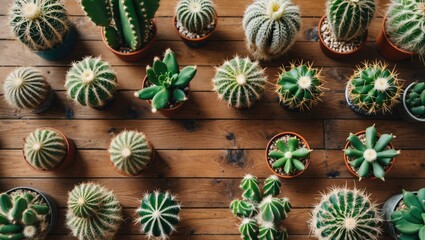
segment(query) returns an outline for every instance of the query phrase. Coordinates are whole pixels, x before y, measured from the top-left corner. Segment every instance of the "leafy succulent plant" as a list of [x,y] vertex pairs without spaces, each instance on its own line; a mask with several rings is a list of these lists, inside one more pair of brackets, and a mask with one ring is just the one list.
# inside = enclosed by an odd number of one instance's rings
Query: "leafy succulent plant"
[[217,14],[213,4],[212,0],[180,0],[177,6],[176,10],[176,14],[177,22],[181,24],[184,28],[191,32],[199,35],[209,30],[209,27],[212,27],[215,23],[215,19],[217,18]]
[[356,135],[351,133],[347,139],[349,146],[344,150],[344,154],[348,157],[349,164],[357,174],[360,180],[365,177],[373,176],[383,180],[387,169],[392,164],[393,158],[397,157],[401,151],[390,148],[390,142],[396,137],[392,134],[383,134],[379,136],[374,125],[367,128],[362,138]]
[[425,82],[417,82],[411,86],[406,94],[406,98],[404,100],[409,112],[415,116],[415,117],[423,119],[425,118]]
[[197,66],[186,66],[180,71],[178,63],[174,53],[171,49],[167,49],[162,61],[158,58],[154,59],[153,67],[147,66],[146,72],[149,82],[153,85],[149,86],[144,86],[144,88],[134,93],[134,96],[144,100],[152,100],[151,104],[152,106],[152,112],[166,108],[183,102],[187,100],[187,98],[185,90],[190,91],[187,89],[190,82],[196,74],[197,70]]

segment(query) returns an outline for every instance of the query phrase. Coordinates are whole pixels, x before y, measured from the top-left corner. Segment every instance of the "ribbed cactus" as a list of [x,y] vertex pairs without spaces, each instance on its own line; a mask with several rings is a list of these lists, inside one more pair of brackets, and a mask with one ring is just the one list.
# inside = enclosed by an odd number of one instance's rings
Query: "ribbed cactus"
[[374,125],[367,128],[363,137],[362,140],[356,135],[351,133],[347,139],[350,144],[344,151],[344,154],[349,157],[349,164],[356,172],[361,180],[364,177],[374,176],[383,180],[384,180],[385,171],[392,163],[393,158],[394,158],[400,154],[400,150],[391,149],[389,143],[396,137],[392,134],[382,134],[379,138]]
[[255,0],[247,9],[243,18],[243,26],[247,42],[248,49],[256,59],[267,60],[281,56],[284,53],[292,46],[301,27],[301,19],[299,7],[295,5],[289,0]]
[[321,201],[316,205],[312,213],[312,218],[310,222],[310,228],[312,235],[320,240],[338,239],[353,240],[378,240],[381,233],[382,218],[379,210],[376,204],[371,202],[368,194],[361,190],[356,189],[338,188],[334,188],[329,193],[322,195]]
[[89,106],[95,108],[102,108],[113,99],[118,85],[116,76],[110,65],[99,57],[98,58],[86,57],[81,61],[72,64],[72,68],[67,72],[65,86],[68,96],[77,102],[84,106]]
[[66,10],[63,4],[60,0],[14,0],[9,16],[9,22],[12,28],[13,33],[26,45],[33,50],[38,51],[48,50],[55,47],[61,43],[69,31],[71,26]]
[[6,100],[11,107],[18,109],[38,109],[47,102],[52,90],[49,84],[46,80],[43,74],[39,69],[32,67],[21,67],[14,70],[6,77],[3,88],[4,88],[4,95]]
[[289,70],[282,69],[284,70],[279,76],[277,83],[277,91],[281,104],[289,108],[290,109],[309,110],[320,101],[320,97],[323,93],[323,86],[324,82],[320,74],[321,70],[313,68],[311,64],[302,62],[298,64],[292,63]]
[[231,212],[237,217],[241,219],[239,230],[241,234],[241,239],[248,240],[287,240],[287,234],[285,229],[280,227],[281,223],[287,216],[291,208],[288,198],[279,198],[275,197],[280,193],[281,182],[277,176],[273,175],[267,178],[264,183],[263,190],[261,190],[259,180],[254,176],[247,174],[241,182],[240,188],[243,192],[242,195],[242,199],[236,199],[231,202],[230,207]]
[[363,66],[359,66],[350,79],[347,87],[349,100],[359,109],[367,114],[375,114],[379,112],[385,113],[390,112],[398,104],[402,91],[402,84],[398,78],[398,73],[394,70],[389,70],[387,64],[378,61],[371,63],[365,62]]
[[45,201],[41,197],[39,194],[33,191],[21,189],[23,190],[17,190],[10,193],[4,193],[0,194],[0,239],[14,239],[18,240],[31,239],[45,239],[50,223],[49,219],[51,212],[51,210]]
[[150,41],[154,15],[159,7],[159,0],[84,0],[80,0],[83,9],[95,25],[104,27],[104,35],[107,42],[110,47],[116,50],[122,50],[122,48],[129,48],[132,52],[142,48]]
[[337,40],[342,41],[348,41],[360,36],[365,33],[374,16],[376,8],[375,0],[329,0],[327,3],[326,15],[330,23],[330,26]]
[[61,134],[56,131],[52,129],[37,129],[29,135],[25,140],[24,149],[25,160],[34,168],[43,171],[49,170],[49,171],[57,169],[63,162],[66,156],[68,150],[67,148],[66,141]]
[[164,240],[168,239],[171,234],[176,230],[175,227],[181,219],[179,215],[181,207],[177,201],[175,197],[168,192],[162,192],[156,191],[154,192],[145,194],[141,202],[141,206],[135,211],[140,217],[136,220],[142,224],[141,232],[146,234],[149,238],[153,238],[157,239]]
[[181,24],[187,30],[192,33],[201,34],[207,31],[209,27],[215,24],[215,20],[217,16],[212,0],[180,0],[177,6],[176,10],[176,14],[177,22]]
[[146,137],[143,133],[135,131],[123,131],[112,139],[109,149],[110,157],[113,164],[117,170],[127,175],[131,175],[133,176],[138,174],[142,171],[147,168],[150,163],[152,159],[153,149],[150,143],[146,138]]
[[122,210],[119,202],[114,194],[106,188],[94,183],[84,183],[74,187],[74,188],[69,194],[67,204],[68,208],[66,216],[66,225],[71,231],[73,236],[81,240],[86,240],[101,239],[110,240],[115,239],[115,235],[119,227],[122,220]]
[[224,64],[216,69],[216,73],[213,79],[214,90],[218,93],[219,99],[227,101],[228,105],[237,108],[250,108],[256,101],[260,99],[263,93],[267,79],[265,75],[264,71],[258,63],[252,61],[248,58],[241,58],[237,56],[234,58],[224,62]]
[[418,82],[416,83],[415,84],[411,86],[406,94],[406,98],[404,100],[409,112],[418,118],[424,119],[425,117],[425,82]]

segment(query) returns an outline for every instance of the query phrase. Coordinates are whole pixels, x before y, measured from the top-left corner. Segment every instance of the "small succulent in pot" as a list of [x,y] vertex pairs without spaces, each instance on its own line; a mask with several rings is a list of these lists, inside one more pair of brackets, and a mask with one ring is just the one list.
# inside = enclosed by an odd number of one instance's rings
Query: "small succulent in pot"
[[403,111],[405,116],[409,119],[420,122],[425,122],[425,82],[414,82],[409,85],[406,89],[403,95]]
[[391,143],[391,141],[396,137],[392,134],[378,134],[374,125],[369,127],[364,131],[359,132],[355,134],[350,133],[344,151],[344,159],[347,167],[353,175],[358,176],[360,180],[363,178],[370,178],[375,177],[384,180],[385,175],[390,169],[394,163],[395,158],[400,154],[400,150],[395,150]]

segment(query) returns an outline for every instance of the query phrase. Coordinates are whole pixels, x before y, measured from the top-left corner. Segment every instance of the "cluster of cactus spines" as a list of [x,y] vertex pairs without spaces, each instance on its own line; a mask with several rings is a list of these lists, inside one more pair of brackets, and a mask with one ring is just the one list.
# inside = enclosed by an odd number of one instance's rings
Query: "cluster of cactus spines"
[[36,109],[42,105],[47,100],[49,95],[52,90],[49,84],[40,70],[36,68],[32,67],[19,67],[12,71],[6,78],[3,86],[5,98],[9,105],[17,109]]
[[312,218],[310,222],[310,228],[312,235],[320,240],[340,239],[353,240],[360,240],[362,239],[375,240],[379,239],[381,232],[381,225],[383,220],[376,204],[370,201],[369,195],[362,190],[354,189],[349,189],[345,188],[334,188],[328,194],[323,194],[320,202],[315,207],[312,213]]
[[109,149],[110,157],[113,164],[119,171],[127,175],[136,175],[142,171],[148,166],[152,159],[153,150],[151,145],[144,134],[140,132],[134,131],[123,131],[112,139]]
[[59,167],[65,158],[68,151],[66,141],[61,134],[54,130],[50,129],[37,129],[26,137],[24,147],[24,153],[26,161],[34,168],[43,171],[49,170],[53,170]]
[[418,82],[420,83],[415,83],[409,90],[406,94],[407,94],[405,101],[407,108],[408,106],[408,111],[415,116],[419,118],[425,118],[425,82]]
[[301,27],[301,19],[299,7],[295,5],[289,0],[255,0],[247,9],[243,18],[243,25],[247,42],[247,47],[256,59],[267,60],[281,56],[284,53],[292,46]]
[[190,82],[196,74],[197,70],[197,66],[186,66],[180,71],[178,62],[173,51],[171,49],[167,49],[162,60],[157,57],[154,60],[153,67],[147,66],[146,72],[149,82],[153,85],[149,86],[144,86],[144,88],[134,93],[135,97],[145,100],[151,100],[152,112],[170,107],[172,105],[180,104],[188,99],[185,90],[190,91],[187,89]]
[[94,183],[84,183],[74,187],[74,188],[69,194],[67,204],[68,208],[66,216],[66,225],[71,231],[73,236],[80,240],[97,239],[101,239],[110,240],[115,239],[115,235],[122,221],[122,210],[119,202],[114,194],[106,188]]
[[353,104],[368,114],[375,114],[379,112],[385,113],[389,112],[398,104],[402,91],[402,84],[398,78],[398,73],[394,70],[388,69],[388,65],[382,62],[377,61],[372,63],[365,62],[362,67],[360,65],[348,82],[348,95]]
[[292,63],[289,70],[281,69],[284,71],[279,76],[277,83],[277,91],[281,104],[288,107],[290,109],[309,110],[316,104],[321,101],[320,97],[323,93],[323,86],[324,82],[320,74],[322,70],[312,67],[311,63],[301,63],[298,64]]
[[275,197],[280,193],[281,182],[277,176],[273,175],[267,178],[264,183],[263,190],[261,190],[259,180],[254,176],[247,174],[241,182],[240,189],[243,190],[242,199],[236,199],[231,202],[230,207],[231,212],[237,217],[241,219],[241,223],[239,226],[239,230],[241,234],[241,238],[245,240],[286,240],[288,236],[285,229],[280,227],[281,222],[286,218],[291,208],[291,206],[288,199]]
[[95,58],[89,56],[78,62],[73,63],[71,69],[67,72],[65,86],[68,96],[77,102],[84,106],[89,106],[95,108],[100,108],[104,106],[113,99],[118,85],[116,76],[110,65],[99,57]]
[[421,240],[425,240],[425,218],[424,220],[425,212],[425,188],[421,188],[415,195],[415,193],[403,190],[403,199],[402,203],[405,207],[400,209],[393,212],[391,216],[391,221],[394,225],[397,230],[400,234],[399,239]]
[[207,30],[208,30],[208,27],[213,25],[217,16],[212,0],[180,0],[177,6],[176,10],[176,14],[177,22],[181,23],[183,27],[192,33],[201,34]]
[[16,37],[18,38],[31,49],[37,51],[41,51],[53,48],[61,43],[69,31],[71,24],[64,6],[60,0],[14,0],[9,17],[9,22]]
[[375,0],[330,0],[327,3],[326,16],[330,23],[330,26],[337,40],[342,41],[349,41],[357,37],[362,36],[366,31],[374,16],[376,8]]
[[214,90],[218,93],[219,99],[227,101],[228,105],[237,108],[250,108],[256,101],[260,99],[263,93],[267,79],[264,72],[258,62],[254,62],[247,58],[241,58],[237,56],[234,58],[224,62],[224,64],[216,69],[216,73],[213,79]]
[[84,10],[94,24],[104,27],[104,35],[107,42],[110,47],[116,50],[120,50],[121,47],[129,48],[133,51],[139,50],[140,48],[144,47],[149,40],[152,23],[155,14],[159,7],[159,0],[104,0],[95,2],[92,0],[81,0],[81,4]]
[[175,197],[168,192],[162,192],[156,191],[152,193],[146,193],[141,201],[141,206],[135,211],[140,217],[136,220],[142,224],[141,232],[146,234],[149,238],[153,238],[157,239],[164,240],[168,239],[171,234],[176,231],[175,227],[181,219],[179,215],[181,208]]
[[363,141],[357,136],[351,133],[347,139],[351,146],[347,147],[344,151],[345,155],[349,157],[349,164],[351,165],[358,175],[360,180],[365,177],[370,177],[371,175],[383,180],[385,175],[385,169],[389,167],[392,163],[393,158],[394,158],[400,154],[400,150],[390,149],[390,142],[396,137],[392,134],[382,134],[379,138],[376,130],[375,125],[366,128]]
[[47,216],[50,214],[50,209],[37,193],[27,190],[18,190],[11,193],[4,193],[0,194],[0,239],[44,239],[49,227],[49,220]]

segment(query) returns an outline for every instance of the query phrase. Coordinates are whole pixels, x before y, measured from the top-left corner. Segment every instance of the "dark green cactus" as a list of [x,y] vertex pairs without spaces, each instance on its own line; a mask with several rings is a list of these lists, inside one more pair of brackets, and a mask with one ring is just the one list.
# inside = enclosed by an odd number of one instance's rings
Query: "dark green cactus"
[[415,116],[416,117],[423,119],[425,118],[425,82],[417,82],[410,86],[405,96],[406,96],[404,100],[409,112]]

